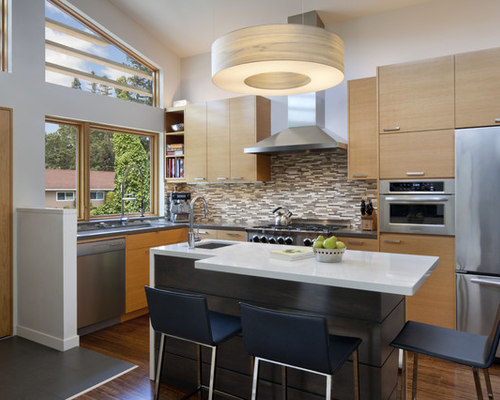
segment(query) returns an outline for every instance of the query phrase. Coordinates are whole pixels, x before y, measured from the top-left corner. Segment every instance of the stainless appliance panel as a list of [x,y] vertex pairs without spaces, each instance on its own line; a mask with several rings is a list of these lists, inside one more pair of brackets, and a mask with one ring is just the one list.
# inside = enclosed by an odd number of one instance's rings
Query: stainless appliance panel
[[77,325],[78,329],[120,316],[125,310],[125,238],[107,239],[77,244]]
[[[500,277],[487,276],[470,274],[456,273],[457,300],[456,319],[457,329],[475,334],[488,335],[491,331],[496,315],[500,297]],[[496,354],[498,358],[500,355],[500,347]]]
[[497,202],[500,198],[500,127],[481,128],[457,130],[455,134],[456,184],[456,268],[460,271],[500,275],[500,249],[498,237],[500,226],[500,213],[497,207]]

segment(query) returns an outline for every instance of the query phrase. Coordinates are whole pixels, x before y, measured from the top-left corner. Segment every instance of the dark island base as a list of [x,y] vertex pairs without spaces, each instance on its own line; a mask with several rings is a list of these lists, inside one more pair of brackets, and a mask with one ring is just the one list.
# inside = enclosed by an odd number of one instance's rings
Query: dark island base
[[[377,400],[396,399],[398,353],[388,345],[403,326],[405,318],[404,296],[263,278],[194,269],[194,259],[165,256],[155,256],[155,287],[207,295],[210,309],[239,316],[239,301],[272,308],[327,316],[330,333],[357,336],[363,340],[359,350],[361,398]],[[251,389],[250,358],[246,352],[240,335],[219,346],[216,376],[216,388],[250,399]],[[168,338],[166,342],[167,353],[162,378],[163,382],[189,390],[196,384],[196,353],[194,344]],[[288,395],[291,400],[324,398],[325,378],[289,368],[288,373]],[[281,371],[279,367],[263,363],[261,369],[259,388],[259,399],[281,398]],[[349,360],[334,377],[333,395],[335,399],[353,399],[352,364]],[[203,353],[204,365],[204,381],[208,381],[209,371],[209,354],[207,350]],[[155,340],[157,347],[160,340]]]

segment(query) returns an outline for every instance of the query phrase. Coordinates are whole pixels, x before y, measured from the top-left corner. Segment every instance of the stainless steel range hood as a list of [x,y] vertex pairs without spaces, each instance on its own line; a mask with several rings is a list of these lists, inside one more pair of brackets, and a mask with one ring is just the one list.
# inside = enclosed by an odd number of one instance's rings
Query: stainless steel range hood
[[294,153],[299,152],[318,151],[339,148],[347,149],[346,140],[325,128],[325,117],[324,92],[318,92],[291,96],[288,96],[288,128],[273,135],[261,141],[250,147],[244,149],[244,153],[258,154]]

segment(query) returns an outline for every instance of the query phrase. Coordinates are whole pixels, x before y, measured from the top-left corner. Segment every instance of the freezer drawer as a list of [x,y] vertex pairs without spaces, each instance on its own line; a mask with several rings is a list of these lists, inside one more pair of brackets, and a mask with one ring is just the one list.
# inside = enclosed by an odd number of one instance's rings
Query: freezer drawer
[[[478,275],[457,273],[456,277],[457,293],[457,311],[456,318],[458,330],[466,331],[471,333],[485,335],[490,334],[495,319],[498,307],[500,303],[500,277],[494,277]],[[499,357],[500,349],[497,353],[497,357]]]

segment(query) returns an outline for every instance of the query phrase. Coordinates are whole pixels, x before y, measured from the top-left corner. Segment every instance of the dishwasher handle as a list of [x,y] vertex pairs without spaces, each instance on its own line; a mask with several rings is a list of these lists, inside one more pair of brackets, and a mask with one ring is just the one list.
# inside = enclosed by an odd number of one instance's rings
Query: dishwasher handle
[[106,239],[80,243],[77,244],[77,255],[78,257],[90,255],[117,251],[121,251],[125,250],[125,238],[118,238],[116,239]]

